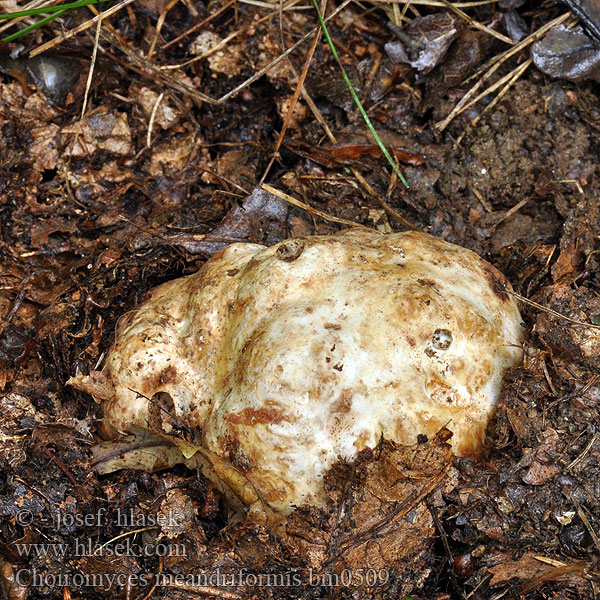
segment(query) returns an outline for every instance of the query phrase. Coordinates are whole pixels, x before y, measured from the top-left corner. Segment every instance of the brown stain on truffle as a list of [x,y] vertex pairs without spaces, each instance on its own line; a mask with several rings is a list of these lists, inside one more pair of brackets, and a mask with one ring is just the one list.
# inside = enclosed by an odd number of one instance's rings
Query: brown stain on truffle
[[178,374],[177,369],[172,365],[170,365],[152,377],[145,380],[143,386],[143,391],[148,395],[154,395],[155,392],[164,386],[168,385],[171,383],[176,383],[178,379]]
[[352,405],[352,400],[353,394],[352,390],[347,389],[343,389],[338,398],[331,406],[331,413],[343,415],[349,413],[351,409]]
[[508,291],[509,284],[508,281],[504,275],[494,267],[487,262],[481,261],[481,267],[488,282],[491,289],[498,298],[504,302],[507,302],[510,298]]
[[484,443],[485,435],[485,426],[477,423],[471,423],[470,436],[463,436],[458,445],[458,450],[461,456],[479,456]]
[[417,281],[418,284],[423,287],[436,287],[436,282],[430,279],[419,278]]
[[283,422],[294,422],[295,418],[280,409],[273,406],[263,406],[258,409],[248,407],[239,412],[228,414],[225,420],[234,425],[246,425],[253,426],[259,424],[279,424]]
[[353,445],[356,446],[358,453],[367,448],[371,438],[371,433],[367,430],[366,430],[357,435]]
[[235,440],[230,438],[226,440],[225,448],[226,452],[232,464],[243,472],[247,472],[251,470],[253,465],[252,462],[241,446],[238,440]]
[[277,502],[282,502],[286,496],[289,492],[284,489],[279,489],[271,487],[267,487],[265,492],[261,492],[261,498],[269,504],[273,504]]

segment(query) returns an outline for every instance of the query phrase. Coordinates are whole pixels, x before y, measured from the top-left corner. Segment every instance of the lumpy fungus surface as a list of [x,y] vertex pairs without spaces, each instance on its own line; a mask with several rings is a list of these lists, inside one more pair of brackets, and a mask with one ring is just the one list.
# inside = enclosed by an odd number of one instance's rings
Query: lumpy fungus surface
[[[415,231],[388,235],[355,228],[336,235],[287,240],[272,247],[246,243],[231,244],[208,261],[198,273],[157,287],[141,306],[121,319],[104,371],[115,391],[104,403],[106,425],[114,431],[137,425],[169,432],[168,411],[196,432],[203,447],[230,461],[248,478],[264,500],[285,513],[301,503],[321,504],[324,475],[337,459],[352,460],[362,449],[375,447],[382,437],[404,444],[415,444],[418,435],[434,436],[444,425],[453,432],[452,449],[459,455],[475,454],[481,449],[487,424],[499,395],[503,371],[521,360],[522,327],[520,314],[505,276],[473,252]],[[155,409],[167,397],[169,410]]]

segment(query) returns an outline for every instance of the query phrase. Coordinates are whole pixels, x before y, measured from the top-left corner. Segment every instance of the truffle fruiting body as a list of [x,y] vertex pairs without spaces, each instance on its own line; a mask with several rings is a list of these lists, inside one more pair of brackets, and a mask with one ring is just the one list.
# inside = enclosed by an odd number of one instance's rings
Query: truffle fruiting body
[[485,429],[499,395],[503,371],[521,360],[522,321],[505,276],[473,252],[415,231],[388,235],[355,228],[335,235],[288,240],[272,247],[243,243],[230,245],[209,260],[198,273],[157,287],[146,302],[122,319],[104,369],[114,386],[114,396],[104,402],[105,420],[116,429],[125,430],[132,424],[168,428],[166,414],[151,408],[158,392],[170,394],[174,415],[199,434],[203,446],[229,460],[246,475],[266,502],[285,512],[304,502],[319,504],[322,500],[323,476],[337,459],[352,460],[362,449],[375,447],[382,437],[404,444],[414,444],[419,434],[434,435],[445,425],[453,432],[452,447],[459,456],[477,453],[483,444]]

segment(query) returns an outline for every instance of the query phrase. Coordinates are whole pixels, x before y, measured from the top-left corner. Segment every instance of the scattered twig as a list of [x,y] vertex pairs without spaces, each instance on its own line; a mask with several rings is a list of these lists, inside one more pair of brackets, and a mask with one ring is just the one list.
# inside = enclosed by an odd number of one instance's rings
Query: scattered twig
[[5,43],[9,43],[39,28],[40,28],[59,17],[67,11],[67,9],[63,9],[52,13],[52,14],[10,35],[3,38],[1,41]]
[[533,558],[544,564],[547,564],[551,566],[557,567],[561,567],[566,566],[566,565],[567,564],[562,561],[557,560],[550,557],[538,556],[534,556]]
[[530,198],[525,198],[520,201],[514,206],[510,209],[494,224],[493,229],[497,227],[503,222],[509,218],[527,204]]
[[533,63],[533,59],[529,58],[523,64],[519,66],[510,73],[509,72],[510,78],[504,87],[500,91],[490,104],[488,104],[472,122],[472,126],[476,126],[484,113],[494,107],[504,96],[508,91],[531,65]]
[[367,192],[381,207],[387,214],[401,223],[406,227],[412,230],[420,230],[416,226],[407,219],[400,213],[388,204],[386,200],[378,193],[373,189],[359,171],[353,167],[352,172],[361,185]]
[[328,221],[346,225],[353,227],[358,227],[373,230],[373,228],[341,218],[331,215],[302,202],[283,192],[267,184],[263,184],[261,187],[266,191],[293,205],[303,209]]
[[345,554],[352,548],[359,547],[384,532],[392,530],[401,525],[401,520],[427,498],[445,478],[452,464],[448,463],[447,465],[438,471],[435,475],[431,475],[429,480],[419,492],[414,491],[407,499],[397,506],[395,510],[385,516],[380,520],[371,525],[368,529],[344,545],[340,550],[339,554],[330,558],[327,562],[332,562]]
[[58,467],[66,476],[73,486],[78,486],[77,482],[64,463],[56,456],[46,447],[42,451],[46,457]]
[[133,49],[120,40],[113,34],[103,29],[101,32],[101,38],[105,40],[122,52],[128,57],[133,65],[127,64],[126,66],[130,68],[134,65],[140,68],[138,73],[148,77],[148,74],[143,71],[150,71],[160,81],[165,85],[175,90],[200,102],[205,101],[211,104],[217,104],[215,100],[207,96],[196,89],[181,82],[141,56]]
[[452,585],[456,593],[464,600],[467,598],[464,592],[458,582],[454,569],[454,559],[448,541],[448,537],[442,523],[437,510],[431,499],[431,495],[428,495],[425,499],[427,507],[433,519],[437,531],[442,541],[446,557],[448,567],[448,571]]
[[542,37],[551,28],[566,21],[572,14],[568,12],[547,23],[536,31],[525,38],[520,42],[491,60],[474,75],[470,79],[480,75],[486,69],[488,69],[463,97],[446,118],[435,125],[439,131],[443,131],[450,123],[453,119],[464,111],[468,102],[483,85],[505,61]]
[[476,96],[462,106],[460,112],[463,112],[480,101],[482,99],[495,91],[506,83],[509,82],[514,75],[515,71],[523,65],[520,65],[514,70],[506,74]]
[[152,596],[156,590],[158,586],[157,579],[158,581],[158,575],[163,573],[164,565],[164,558],[161,556],[159,556],[159,564],[158,573],[154,575],[154,582],[150,590],[142,597],[137,600],[149,600]]
[[582,561],[561,566],[536,576],[532,579],[524,584],[521,590],[523,594],[528,594],[542,585],[547,582],[564,578],[565,576],[574,575],[586,576],[590,564]]
[[538,309],[544,312],[551,314],[556,317],[562,319],[575,325],[581,326],[592,329],[600,330],[600,325],[597,325],[577,320],[566,316],[554,310],[544,306],[521,295],[515,292],[511,291],[509,293],[522,302]]
[[471,17],[458,6],[446,0],[441,0],[442,4],[444,5],[461,18],[470,26],[486,33],[510,45],[514,45],[516,42],[512,39],[482,24]]
[[[315,34],[313,41],[309,49],[291,101],[280,132],[277,139],[271,158],[259,182],[259,186],[264,182],[274,162],[279,155],[279,151],[290,123],[305,81],[311,62],[313,56],[321,36],[321,30],[318,30]],[[322,0],[322,6],[325,6],[327,0]]]
[[576,507],[577,513],[580,519],[588,531],[596,547],[597,551],[600,551],[600,541],[596,532],[590,522],[587,516],[578,502],[571,494],[570,497]]
[[97,52],[99,44],[99,40],[100,32],[102,25],[102,19],[99,19],[97,23],[93,51],[87,78],[86,87],[83,101],[82,105],[81,116],[82,120],[85,115],[89,94],[91,88],[93,76],[94,71],[97,57]]
[[102,555],[102,550],[109,545],[118,540],[126,537],[147,531],[150,531],[158,529],[158,526],[154,525],[140,528],[133,530],[129,530],[115,536],[96,548],[91,556],[98,555]]
[[47,5],[47,3],[45,4],[45,0],[33,0],[21,8],[22,9],[23,16],[15,16],[14,12],[4,14],[12,16],[9,19],[7,15],[4,18],[5,22],[0,25],[0,33],[1,33],[27,19],[28,19],[31,14],[31,10],[38,9],[41,5]]
[[165,21],[167,16],[170,11],[180,0],[171,0],[166,6],[161,13],[158,20],[155,30],[154,36],[146,57],[148,61],[151,60],[153,54],[160,34]]
[[105,11],[88,20],[76,27],[58,36],[46,43],[36,48],[30,52],[29,57],[32,58],[58,45],[64,41],[72,38],[78,33],[84,31],[99,21],[107,18],[135,0],[122,0]]
[[[313,28],[283,53],[250,78],[220,98],[216,102],[217,104],[221,104],[261,77],[295,50],[299,46],[315,34],[315,33],[319,28],[318,26]],[[324,18],[324,22],[327,22],[338,14],[349,4],[354,0],[344,0],[331,14]],[[211,49],[211,54],[215,49]],[[267,18],[271,18],[270,14]],[[205,53],[204,57],[209,53]]]
[[196,594],[220,598],[227,600],[240,600],[244,597],[239,593],[226,590],[212,586],[198,586],[174,583],[169,583],[168,587],[175,589],[191,592]]
[[227,2],[217,10],[172,40],[162,46],[163,51],[182,40],[189,35],[197,31],[202,28],[215,18],[232,6],[235,0],[230,0]]
[[[441,0],[376,0],[377,3],[391,3],[402,4],[410,7],[414,9],[413,5],[416,5],[432,7],[446,7],[446,4]],[[494,4],[502,0],[476,0],[471,2],[459,2],[453,3],[454,7],[467,9],[490,4]]]
[[566,468],[567,472],[571,470],[579,464],[589,452],[593,446],[600,438],[600,434],[595,433],[590,440],[584,449]]
[[39,21],[35,22],[20,30],[2,39],[3,42],[7,43],[15,40],[59,17],[69,10],[92,4],[108,1],[109,0],[78,0],[74,2],[56,5],[37,1],[31,2],[21,10],[7,13],[0,13],[0,20],[9,21],[0,27],[0,31],[4,31],[9,28],[32,16],[49,13],[49,15]]
[[161,102],[164,96],[164,92],[161,92],[156,101],[153,107],[149,121],[148,129],[147,134],[147,147],[150,148],[151,144],[151,140],[153,127],[158,109]]

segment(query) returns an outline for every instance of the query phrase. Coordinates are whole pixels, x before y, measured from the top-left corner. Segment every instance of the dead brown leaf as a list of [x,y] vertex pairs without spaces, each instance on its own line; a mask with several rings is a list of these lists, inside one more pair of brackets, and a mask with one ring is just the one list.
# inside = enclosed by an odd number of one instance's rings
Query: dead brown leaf
[[132,137],[126,113],[112,113],[108,106],[102,106],[75,123],[62,128],[61,135],[72,136],[73,142],[69,153],[74,158],[90,156],[98,149],[106,150],[115,154],[126,155],[133,153]]
[[168,97],[164,97],[159,101],[160,95],[151,88],[143,87],[136,92],[136,99],[149,121],[154,113],[154,122],[165,130],[169,129],[179,122],[181,118],[181,112],[173,108],[169,102]]
[[539,70],[548,75],[577,82],[587,79],[600,80],[600,46],[597,42],[586,35],[581,27],[574,29],[569,29],[563,25],[557,25],[548,32],[546,36],[532,46],[531,50],[534,63]]
[[427,74],[443,60],[452,42],[459,34],[461,27],[461,22],[459,18],[450,12],[440,12],[413,19],[407,27],[399,32],[402,36],[402,41],[389,42],[385,46],[385,50],[394,61],[409,64],[423,75]]
[[489,586],[493,586],[516,578],[521,580],[528,581],[541,574],[552,570],[554,566],[542,562],[532,553],[527,553],[519,559],[514,559],[509,555],[503,555],[501,564],[492,567],[488,570],[494,575]]
[[312,569],[323,577],[335,577],[345,573],[359,573],[369,569],[380,574],[391,569],[403,570],[403,565],[411,565],[410,569],[420,572],[419,577],[426,577],[428,570],[425,559],[435,531],[433,519],[423,500],[439,486],[446,490],[452,489],[456,481],[450,462],[449,446],[444,441],[448,432],[442,429],[441,434],[429,443],[410,447],[400,446],[383,440],[376,449],[362,453],[355,463],[335,466],[327,477],[329,504],[323,512],[313,509],[298,509],[288,518],[284,535],[287,544],[299,555],[306,556]]

